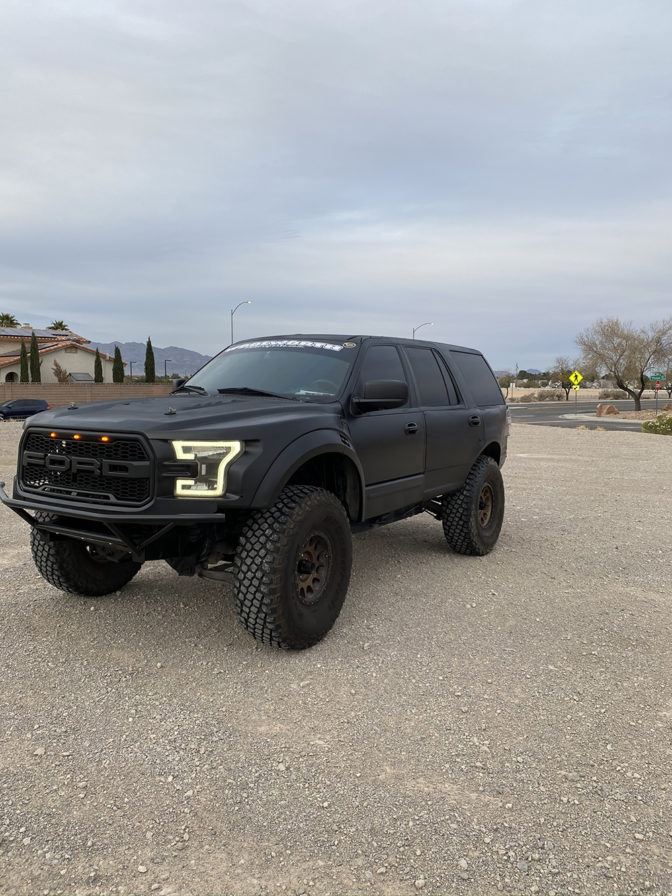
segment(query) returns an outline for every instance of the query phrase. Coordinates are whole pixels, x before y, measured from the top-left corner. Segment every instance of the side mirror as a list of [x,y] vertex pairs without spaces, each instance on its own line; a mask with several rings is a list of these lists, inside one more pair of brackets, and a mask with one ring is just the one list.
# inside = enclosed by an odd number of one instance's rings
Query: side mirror
[[186,382],[186,378],[182,377],[181,378],[177,378],[173,380],[172,384],[173,390],[175,390],[181,387]]
[[359,394],[352,396],[351,405],[354,412],[361,413],[378,410],[391,409],[403,406],[408,401],[408,386],[405,382],[397,380],[374,380],[363,383]]

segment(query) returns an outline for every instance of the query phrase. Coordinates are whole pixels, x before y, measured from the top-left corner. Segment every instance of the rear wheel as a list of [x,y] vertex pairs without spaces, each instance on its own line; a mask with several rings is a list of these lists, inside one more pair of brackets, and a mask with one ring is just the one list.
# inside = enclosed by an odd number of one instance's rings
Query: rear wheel
[[495,460],[489,457],[481,456],[472,468],[461,490],[452,495],[446,496],[442,499],[442,521],[444,533],[448,543],[456,552],[471,555],[485,555],[493,549],[499,537],[504,516],[505,496],[503,481],[499,467]]
[[46,535],[33,527],[31,534],[31,548],[34,561],[39,573],[52,585],[67,593],[94,597],[106,595],[122,588],[136,575],[142,564],[132,560],[128,553],[111,547],[89,543],[71,538],[58,538],[48,541]]
[[286,487],[273,506],[254,515],[247,523],[240,538],[234,565],[237,612],[244,627],[259,641],[286,649],[304,649],[317,643],[332,627],[339,614],[348,589],[352,557],[351,533],[348,519],[341,503],[332,493],[322,489],[305,486]]

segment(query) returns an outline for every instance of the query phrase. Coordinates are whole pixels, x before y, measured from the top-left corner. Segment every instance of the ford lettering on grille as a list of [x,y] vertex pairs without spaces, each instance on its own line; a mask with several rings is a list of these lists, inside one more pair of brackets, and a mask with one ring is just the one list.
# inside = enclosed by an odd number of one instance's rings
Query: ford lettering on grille
[[77,440],[66,435],[53,439],[41,432],[33,432],[28,435],[21,457],[20,480],[25,490],[48,496],[66,497],[72,500],[121,505],[141,505],[151,498],[152,462],[142,441],[134,437],[115,437],[111,442],[103,442],[94,436]]

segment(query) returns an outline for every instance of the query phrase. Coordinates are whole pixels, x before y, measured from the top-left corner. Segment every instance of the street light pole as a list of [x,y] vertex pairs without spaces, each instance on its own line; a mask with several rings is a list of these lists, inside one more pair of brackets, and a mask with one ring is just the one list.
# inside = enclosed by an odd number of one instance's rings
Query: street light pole
[[130,369],[130,380],[132,381],[133,374],[132,371],[133,365],[133,361],[129,361]]
[[169,361],[172,362],[172,359],[164,359],[164,378],[167,378],[167,364]]
[[413,329],[413,334],[412,338],[415,339],[415,335],[416,331],[425,326],[433,326],[435,322],[426,322],[421,324],[414,328]]
[[230,344],[233,344],[234,338],[234,322],[233,320],[235,312],[243,305],[252,303],[252,300],[246,300],[241,302],[231,310],[230,315]]

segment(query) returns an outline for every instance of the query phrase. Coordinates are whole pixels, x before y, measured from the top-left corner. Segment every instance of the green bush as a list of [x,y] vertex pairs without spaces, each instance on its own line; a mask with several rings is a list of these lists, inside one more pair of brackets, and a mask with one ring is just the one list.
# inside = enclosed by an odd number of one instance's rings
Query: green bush
[[643,431],[649,433],[667,435],[672,435],[672,414],[659,414],[655,419],[644,421],[642,424]]

